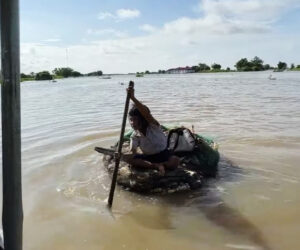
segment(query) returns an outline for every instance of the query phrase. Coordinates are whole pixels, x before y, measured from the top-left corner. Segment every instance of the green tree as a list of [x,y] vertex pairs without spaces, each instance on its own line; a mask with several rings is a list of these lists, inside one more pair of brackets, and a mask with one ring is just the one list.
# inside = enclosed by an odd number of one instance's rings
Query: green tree
[[220,70],[221,69],[221,65],[219,64],[214,63],[214,64],[211,65],[211,68],[214,70]]
[[263,64],[263,69],[265,70],[269,70],[270,69],[270,65],[269,64],[265,64],[264,66]]
[[71,75],[73,77],[78,77],[83,75],[81,73],[77,71],[73,71]]
[[249,63],[247,59],[248,58],[243,58],[239,60],[235,65],[236,69],[239,71],[245,71],[249,70],[251,65]]
[[277,66],[279,70],[285,70],[287,68],[287,64],[284,62],[279,61],[278,65]]
[[263,59],[262,61],[259,57],[255,56],[251,61],[250,63],[252,64],[248,66],[251,66],[253,71],[260,71],[264,69],[263,64]]
[[53,78],[51,74],[47,71],[43,71],[38,73],[35,75],[35,80],[52,80]]
[[206,71],[210,70],[210,67],[204,63],[199,63],[199,71]]
[[90,76],[102,76],[103,72],[100,70],[92,72],[91,72],[86,75]]
[[228,68],[227,66],[226,71],[230,71],[231,70],[229,66]]
[[145,74],[150,74],[149,70],[147,70],[146,69]]
[[296,69],[297,67],[297,69],[300,68],[300,65],[297,65]]
[[199,66],[195,65],[197,66],[193,66],[191,67],[193,71],[194,70],[195,72],[199,72]]
[[[247,58],[243,58],[238,61],[235,65],[238,71],[260,71],[265,69],[263,64],[263,60],[256,56],[250,61],[249,62]],[[266,65],[267,68],[270,65]]]
[[71,68],[67,67],[65,68],[55,68],[53,71],[54,74],[58,76],[67,77],[73,76],[72,75],[72,74],[74,70]]
[[295,67],[294,63],[292,63],[290,69],[294,69]]

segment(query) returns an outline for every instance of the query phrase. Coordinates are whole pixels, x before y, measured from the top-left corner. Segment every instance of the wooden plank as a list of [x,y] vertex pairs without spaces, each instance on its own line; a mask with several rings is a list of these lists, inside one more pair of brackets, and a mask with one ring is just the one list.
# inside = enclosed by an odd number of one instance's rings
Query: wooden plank
[[115,152],[114,150],[110,149],[108,149],[100,147],[95,147],[95,151],[96,151],[103,154],[108,155],[114,156]]
[[22,250],[22,234],[23,220],[22,197],[21,172],[21,134],[20,111],[20,55],[19,28],[19,0],[0,0],[1,22],[1,49],[2,71],[2,82],[1,86],[2,102],[2,143],[3,165],[3,208],[2,219],[4,239],[4,248],[11,250]]

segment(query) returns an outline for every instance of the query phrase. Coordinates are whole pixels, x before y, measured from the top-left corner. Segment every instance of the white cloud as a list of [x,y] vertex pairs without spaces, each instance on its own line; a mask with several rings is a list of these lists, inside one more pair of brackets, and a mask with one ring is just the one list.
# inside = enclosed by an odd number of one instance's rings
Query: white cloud
[[119,9],[115,11],[115,13],[106,12],[102,12],[98,14],[98,19],[102,20],[111,18],[112,19],[116,19],[114,20],[119,21],[129,19],[133,19],[139,17],[141,14],[139,10],[135,9]]
[[129,19],[136,18],[140,16],[140,11],[136,9],[120,9],[116,11],[116,14],[118,18],[123,19]]
[[112,36],[119,38],[125,37],[129,35],[125,32],[120,31],[113,29],[88,29],[87,32],[87,34],[91,35],[104,36],[109,36],[111,39],[111,35]]
[[276,22],[280,17],[284,13],[292,8],[299,7],[299,0],[287,0],[285,1],[279,0],[221,0],[223,1],[216,0],[202,0],[198,7],[202,15],[200,18],[180,18],[176,20],[165,24],[163,28],[165,32],[169,32],[194,33],[199,32],[207,34],[227,34],[225,35],[243,33],[247,34],[254,33],[263,33],[272,31],[272,24]]
[[147,24],[145,24],[140,26],[139,25],[139,29],[147,32],[152,32],[156,31],[156,28],[154,26]]
[[58,42],[62,40],[58,38],[48,38],[50,39],[46,39],[41,42]]
[[51,45],[46,45],[38,43],[21,43],[21,71],[28,73],[33,71],[36,72],[46,70],[52,71],[55,67],[52,67],[56,64],[59,66],[66,66],[66,49]]
[[202,35],[207,34],[224,35],[243,33],[262,33],[270,31],[271,28],[269,24],[263,23],[265,24],[248,21],[239,20],[231,19],[226,19],[226,20],[219,16],[206,16],[203,18],[196,19],[188,18],[180,18],[174,21],[164,24],[163,31],[167,33],[172,33],[177,32],[179,33],[192,35],[197,33]]
[[[215,0],[204,0],[199,3],[198,9],[202,13],[202,17],[197,19],[189,19],[185,20],[189,28],[185,28],[188,29],[211,31],[209,33],[231,34],[244,33],[260,33],[272,31],[273,22],[274,23],[287,11],[300,6],[300,0],[221,0],[223,1]],[[183,20],[178,19],[174,25],[183,25]],[[168,23],[165,28],[168,29],[173,23]]]
[[285,9],[289,9],[293,6],[298,5],[299,7],[299,0],[237,0],[224,0],[220,1],[216,0],[204,0],[200,2],[199,9],[204,12],[205,15],[214,15],[225,18],[233,19],[237,18],[241,20],[266,21],[270,21],[279,16]]
[[102,12],[98,14],[98,19],[103,20],[109,18],[114,18],[115,17],[112,13],[106,12]]

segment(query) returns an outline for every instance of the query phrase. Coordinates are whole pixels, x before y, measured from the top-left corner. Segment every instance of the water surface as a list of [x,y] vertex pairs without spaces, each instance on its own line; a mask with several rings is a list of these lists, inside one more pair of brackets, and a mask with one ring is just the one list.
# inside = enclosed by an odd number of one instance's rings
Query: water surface
[[[233,73],[166,75],[147,75],[141,79],[130,76],[115,76],[107,80],[94,77],[59,80],[55,83],[47,81],[21,83],[22,103],[22,155],[24,218],[24,250],[69,249],[200,249],[204,250],[239,249],[298,249],[300,229],[300,194],[299,154],[300,144],[300,74],[296,72],[275,73],[276,80],[269,80],[267,72],[255,73]],[[96,146],[109,147],[118,139],[126,94],[125,90],[129,80],[135,80],[136,96],[149,106],[153,114],[162,124],[190,126],[194,125],[196,132],[211,136],[218,143],[222,159],[219,165],[220,170],[218,179],[209,181],[202,190],[165,197],[139,195],[116,188],[113,208],[114,220],[105,206],[111,181],[103,166],[101,156],[92,149]]]

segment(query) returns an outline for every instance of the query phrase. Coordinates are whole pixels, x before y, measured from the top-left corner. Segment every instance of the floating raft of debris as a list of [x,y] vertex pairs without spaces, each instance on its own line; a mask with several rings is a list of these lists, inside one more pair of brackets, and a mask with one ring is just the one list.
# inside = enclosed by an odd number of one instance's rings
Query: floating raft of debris
[[[166,170],[165,175],[161,176],[157,170],[153,169],[143,169],[132,166],[124,162],[120,162],[118,175],[117,179],[117,183],[128,190],[143,193],[172,193],[176,192],[196,189],[201,187],[204,179],[210,177],[215,177],[217,172],[217,167],[219,160],[219,154],[217,150],[217,145],[212,140],[194,133],[196,140],[196,146],[192,152],[179,153],[175,153],[180,159],[179,167],[173,170]],[[104,153],[103,149],[95,147],[95,150],[103,154],[104,154],[103,161],[105,166],[110,174],[112,174],[115,166],[115,162],[113,153],[116,149],[117,145],[111,147],[111,149]],[[124,138],[125,140],[122,151],[124,153],[129,152],[129,139],[132,132],[128,132]]]

